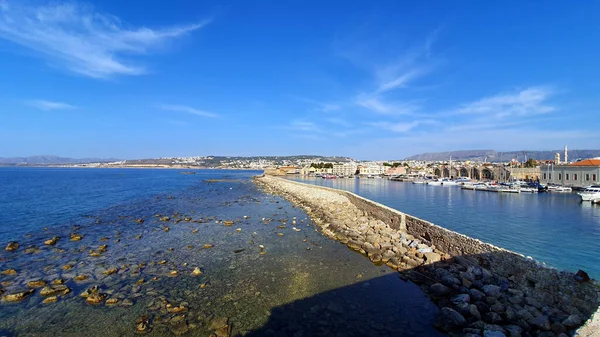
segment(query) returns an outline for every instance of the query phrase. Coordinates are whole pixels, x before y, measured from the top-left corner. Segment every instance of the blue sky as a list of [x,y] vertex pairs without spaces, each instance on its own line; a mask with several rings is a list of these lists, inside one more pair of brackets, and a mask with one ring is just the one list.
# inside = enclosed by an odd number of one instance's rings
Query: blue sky
[[87,2],[0,0],[0,157],[50,154],[73,157],[104,157],[133,158],[206,155],[279,155],[310,154],[351,156],[360,159],[396,159],[418,153],[469,149],[536,150],[600,148],[599,116],[600,61],[600,2],[454,1],[362,1],[158,1],[110,0]]

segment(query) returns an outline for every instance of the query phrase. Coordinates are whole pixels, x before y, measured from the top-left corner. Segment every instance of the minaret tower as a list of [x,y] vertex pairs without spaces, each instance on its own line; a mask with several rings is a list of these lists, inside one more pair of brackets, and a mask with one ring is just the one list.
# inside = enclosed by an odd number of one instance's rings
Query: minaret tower
[[564,158],[565,164],[568,164],[568,150],[567,145],[565,145],[564,150]]

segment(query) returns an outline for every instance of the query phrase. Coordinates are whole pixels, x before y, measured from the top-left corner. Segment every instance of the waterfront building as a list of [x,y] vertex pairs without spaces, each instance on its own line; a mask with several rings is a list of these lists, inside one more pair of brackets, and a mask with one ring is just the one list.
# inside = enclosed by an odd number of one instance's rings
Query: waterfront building
[[547,184],[556,184],[573,187],[582,187],[600,183],[600,158],[592,158],[583,160],[567,165],[544,165],[540,168],[541,172],[540,182]]
[[362,175],[382,175],[386,172],[385,167],[384,165],[375,163],[368,163],[366,164],[361,165],[357,168],[359,169],[359,174]]
[[343,176],[350,176],[355,174],[357,170],[358,166],[356,163],[350,162],[352,163],[334,164],[333,165],[332,171],[334,175]]
[[523,181],[536,180],[540,179],[541,170],[539,167],[531,168],[507,167],[509,168],[505,168],[507,180],[519,180]]
[[407,171],[406,167],[402,166],[398,166],[396,167],[388,167],[388,168],[385,174],[390,176],[397,175],[406,174],[407,172]]

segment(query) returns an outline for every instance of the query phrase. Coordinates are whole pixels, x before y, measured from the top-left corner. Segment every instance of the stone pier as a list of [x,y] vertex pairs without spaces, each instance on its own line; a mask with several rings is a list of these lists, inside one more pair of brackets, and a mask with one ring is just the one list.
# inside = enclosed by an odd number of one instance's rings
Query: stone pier
[[434,325],[439,329],[458,336],[600,336],[600,314],[595,314],[600,303],[600,287],[595,280],[581,281],[573,273],[545,267],[535,261],[517,253],[506,250],[449,230],[429,222],[369,200],[350,192],[295,182],[271,176],[261,176],[254,180],[268,192],[280,194],[292,202],[304,208],[324,234],[365,255],[375,263],[384,263],[400,272],[402,278],[409,279],[420,286],[441,309]]

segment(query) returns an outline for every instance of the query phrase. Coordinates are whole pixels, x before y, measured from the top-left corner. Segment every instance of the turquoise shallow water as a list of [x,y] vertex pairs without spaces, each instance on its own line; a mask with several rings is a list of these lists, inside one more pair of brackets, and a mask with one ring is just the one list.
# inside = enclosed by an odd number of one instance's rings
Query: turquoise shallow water
[[431,186],[378,179],[343,179],[329,180],[311,177],[293,177],[294,180],[346,190],[458,232],[534,258],[551,266],[575,272],[579,269],[583,269],[596,279],[600,279],[600,207],[589,203],[580,203],[577,195],[573,193],[565,194],[542,193],[538,194],[502,194],[478,191],[462,190],[458,187]]
[[[433,317],[438,310],[424,295],[418,286],[401,280],[396,272],[384,266],[375,266],[367,258],[322,235],[302,210],[279,197],[265,194],[252,183],[251,176],[260,172],[250,171],[200,170],[193,174],[182,174],[176,170],[0,168],[0,270],[15,269],[17,275],[0,275],[0,291],[9,294],[28,290],[28,281],[63,279],[71,292],[59,295],[56,302],[45,305],[39,288],[23,301],[15,303],[0,302],[0,336],[137,336],[136,321],[145,317],[150,325],[144,336],[206,336],[215,331],[217,323],[227,321],[233,335],[268,336],[313,336],[322,335],[367,336],[436,336],[441,334],[432,328]],[[79,294],[92,286],[117,304],[88,304]],[[21,243],[17,252],[5,252],[4,247],[10,239]],[[56,236],[60,238],[54,246],[45,245],[44,241]],[[82,235],[80,242],[68,239],[72,233]],[[114,275],[105,273],[113,267],[118,271]],[[196,266],[202,275],[191,275]],[[106,250],[96,254],[102,244]],[[172,308],[185,308],[176,313]],[[234,221],[227,227],[224,221]]]

